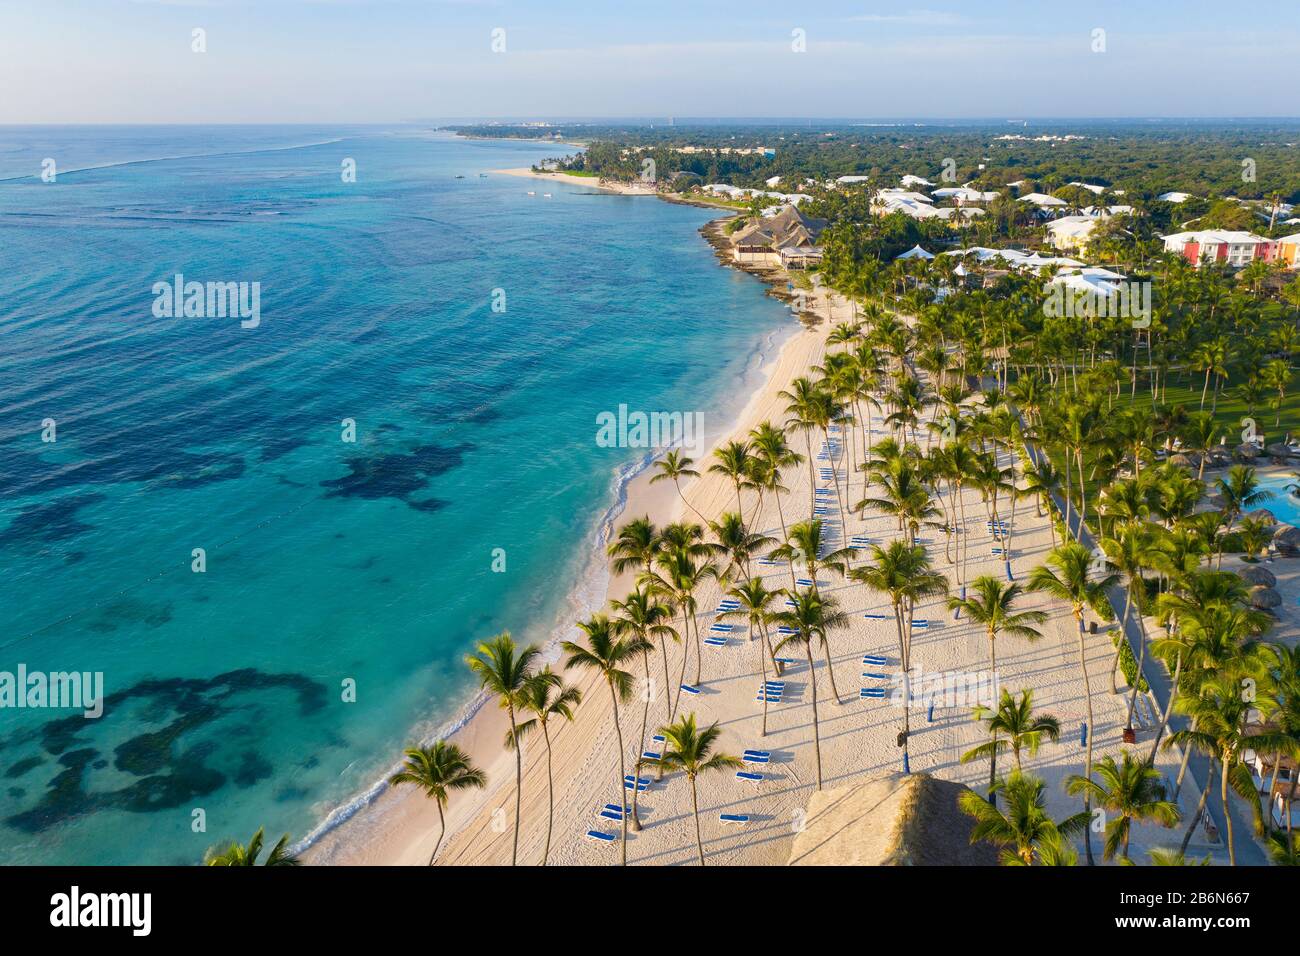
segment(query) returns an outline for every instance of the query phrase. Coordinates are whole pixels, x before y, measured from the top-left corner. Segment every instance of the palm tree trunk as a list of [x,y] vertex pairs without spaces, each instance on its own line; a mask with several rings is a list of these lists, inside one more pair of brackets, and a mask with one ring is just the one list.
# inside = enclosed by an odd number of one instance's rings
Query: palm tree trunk
[[1165,708],[1152,745],[1152,749],[1148,761],[1149,765],[1154,766],[1160,742],[1168,723],[1178,691],[1178,685],[1182,664],[1182,656],[1181,651],[1177,656],[1171,683],[1170,696]]
[[[1206,785],[1202,790],[1197,808],[1185,833],[1180,848],[1180,853],[1185,853],[1191,838],[1204,813],[1210,791],[1208,779]],[[1207,771],[1212,773],[1214,761],[1211,757]]]
[[[627,866],[627,815],[623,801],[626,790],[626,779],[624,745],[619,717],[618,699],[613,684],[609,683],[618,744],[619,764],[619,775],[617,792],[620,800],[621,836],[620,844],[621,848],[621,865]],[[639,775],[633,779],[632,785],[634,794],[639,782]]]
[[429,860],[428,866],[433,866],[438,851],[445,834],[445,820],[441,799],[435,801],[437,804],[440,823],[440,831]]
[[515,744],[513,748],[516,756],[516,800],[512,854],[512,866],[516,865],[520,824],[522,776],[522,764],[521,747],[517,732],[514,708],[512,704],[508,707],[511,730],[511,737]]
[[[643,663],[646,683],[643,704],[643,720],[641,730],[640,743],[634,763],[638,776],[641,762],[646,746],[645,741],[648,722],[648,714],[650,703],[650,694],[651,680],[649,672],[649,651],[643,651]],[[638,815],[638,788],[633,787],[632,810],[633,828],[636,833],[642,829]]]
[[[761,730],[761,736],[766,736],[767,728],[768,707],[766,682],[766,653],[764,647],[761,646],[759,652],[762,684],[761,685],[761,695],[763,699],[763,710]],[[766,628],[763,624],[763,641],[764,645],[768,644],[766,636]],[[752,621],[751,619],[750,630],[752,636]]]
[[[1079,662],[1084,682],[1088,724],[1087,733],[1085,768],[1085,777],[1091,781],[1093,743],[1095,736],[1095,728],[1091,697],[1090,684],[1087,670],[1082,612],[1075,614],[1078,628]],[[1091,793],[1085,789],[1084,794],[1084,809],[1089,818],[1088,826],[1084,831],[1084,837],[1087,865],[1091,866],[1095,865],[1091,843]]]
[[554,801],[553,792],[552,752],[548,726],[546,721],[542,719],[542,726],[546,747],[547,774],[548,786],[548,820],[546,840],[542,865],[546,866],[549,856],[549,851],[552,839]]
[[693,775],[691,781],[694,820],[697,839],[697,850],[699,862],[702,867],[706,865],[702,846],[702,839],[699,818],[698,797],[696,781]]
[[1228,783],[1229,761],[1226,756],[1220,760],[1221,768],[1221,796],[1229,855],[1230,865],[1236,867],[1234,838],[1228,800]]
[[809,668],[809,677],[812,696],[815,757],[817,782],[817,790],[822,790],[822,766],[820,750],[820,742],[817,703],[817,688],[815,676],[815,666],[813,660],[811,648],[811,637],[806,635],[805,643],[807,660]]
[[[1137,693],[1142,679],[1142,669],[1145,661],[1146,643],[1145,626],[1141,607],[1137,606],[1137,617],[1139,633],[1139,654],[1137,659],[1136,670],[1128,702],[1126,727],[1131,729]],[[1139,582],[1136,586],[1144,586],[1139,575]],[[1121,633],[1121,640],[1125,639]]]

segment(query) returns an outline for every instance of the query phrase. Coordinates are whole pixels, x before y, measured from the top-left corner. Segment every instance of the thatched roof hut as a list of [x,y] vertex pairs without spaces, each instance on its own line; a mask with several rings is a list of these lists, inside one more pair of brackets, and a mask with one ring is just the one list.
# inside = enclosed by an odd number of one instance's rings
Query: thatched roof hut
[[1270,571],[1261,565],[1250,565],[1237,569],[1238,575],[1250,585],[1272,588],[1276,585],[1276,576]]
[[918,772],[910,775],[892,774],[857,785],[815,792],[808,803],[806,826],[794,839],[789,865],[908,866],[996,866],[997,849],[985,843],[970,844],[970,832],[974,821],[957,807],[958,795],[968,787]]
[[1250,604],[1257,609],[1267,610],[1278,607],[1282,604],[1282,599],[1279,593],[1271,587],[1256,587],[1251,590],[1250,597]]

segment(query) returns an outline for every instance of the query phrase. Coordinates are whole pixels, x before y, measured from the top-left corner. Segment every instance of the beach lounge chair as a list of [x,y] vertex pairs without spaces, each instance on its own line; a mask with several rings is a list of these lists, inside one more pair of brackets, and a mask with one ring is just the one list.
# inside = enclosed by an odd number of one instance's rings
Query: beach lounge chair
[[797,633],[797,629],[793,627],[785,625],[778,626],[778,633],[784,635],[791,635]]
[[884,680],[888,679],[888,674],[877,672],[862,672],[861,677],[866,678]]
[[642,755],[642,759],[652,761],[659,761],[662,756],[660,753],[648,750],[645,750]]
[[791,666],[795,664],[795,660],[790,658],[778,657],[774,658],[775,662],[779,663],[785,666]]
[[765,751],[753,749],[747,749],[743,752],[745,756],[753,756],[765,758],[770,758],[771,754],[769,751]]
[[736,776],[738,779],[754,783],[761,782],[763,779],[763,775],[759,773],[744,771],[737,771]]
[[712,647],[722,647],[728,644],[727,640],[723,638],[707,638],[702,642],[706,645]]
[[710,626],[710,631],[720,633],[730,633],[734,630],[735,624],[716,622]]
[[664,743],[666,738],[663,735],[657,734],[652,736],[652,740],[657,743]]
[[701,693],[700,689],[692,685],[684,683],[680,685],[681,689],[687,693],[694,695],[698,695]]
[[765,764],[770,761],[770,757],[762,757],[746,754],[742,758],[743,762],[747,764]]
[[887,662],[886,656],[878,655],[873,655],[869,654],[863,656],[862,663],[866,665],[884,666]]
[[930,622],[928,619],[912,619],[911,623],[912,629],[928,629]]
[[719,816],[720,821],[724,823],[737,824],[744,824],[749,822],[749,816],[744,814],[739,814],[721,813]]
[[787,599],[784,603],[786,607],[795,608],[798,606],[793,599]]
[[767,680],[761,685],[770,689],[783,689],[785,685],[784,681]]
[[1000,547],[992,547],[990,550],[990,554],[993,556],[1002,556],[1006,554],[1007,551],[1008,550]]
[[586,832],[587,838],[603,843],[610,843],[617,842],[618,836],[593,829]]
[[623,819],[623,814],[617,810],[603,809],[597,812],[597,817],[604,819],[608,819],[617,822],[621,822]]
[[879,699],[883,699],[886,695],[886,688],[860,688],[860,699],[866,699],[870,698]]
[[796,578],[796,584],[801,587],[813,587],[813,581],[808,578]]
[[877,620],[883,620],[887,619],[887,615],[880,613],[865,613],[863,616],[868,619]]

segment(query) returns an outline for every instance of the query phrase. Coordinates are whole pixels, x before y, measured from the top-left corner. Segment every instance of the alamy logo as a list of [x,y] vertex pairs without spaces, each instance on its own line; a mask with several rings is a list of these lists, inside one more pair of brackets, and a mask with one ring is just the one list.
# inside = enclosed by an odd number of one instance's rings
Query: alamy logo
[[151,893],[81,893],[78,886],[73,885],[68,893],[56,893],[51,898],[50,925],[54,927],[130,927],[134,936],[148,936],[151,931]]
[[155,297],[152,312],[156,318],[241,318],[240,326],[248,330],[260,326],[260,282],[213,282],[186,281],[178,272],[171,282],[161,281],[154,283],[151,290]]
[[104,678],[102,672],[56,672],[28,671],[25,664],[19,663],[16,672],[0,671],[0,708],[18,708],[80,709],[88,720],[99,718],[103,713],[103,694]]
[[999,682],[995,672],[977,671],[959,671],[925,672],[918,668],[910,674],[894,674],[890,680],[892,688],[890,699],[893,704],[927,707],[933,704],[940,707],[965,708],[983,707],[995,708],[999,699]]
[[679,447],[689,451],[699,452],[703,441],[703,417],[701,412],[655,412],[629,411],[627,404],[620,404],[616,413],[609,411],[600,412],[596,417],[596,445],[603,448],[670,448]]
[[1151,283],[1147,281],[1117,282],[1103,289],[1085,288],[1071,288],[1061,282],[1049,282],[1043,287],[1044,299],[1044,313],[1049,317],[1062,317],[1097,318],[1114,317],[1149,320],[1151,313]]

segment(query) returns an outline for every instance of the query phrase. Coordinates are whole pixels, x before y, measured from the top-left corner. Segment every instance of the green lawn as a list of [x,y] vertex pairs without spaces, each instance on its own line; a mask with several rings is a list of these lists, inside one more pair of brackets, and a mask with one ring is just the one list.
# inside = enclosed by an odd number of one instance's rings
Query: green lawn
[[[1263,436],[1266,443],[1281,441],[1288,432],[1300,436],[1300,373],[1293,373],[1291,384],[1279,410],[1275,410],[1269,402],[1277,396],[1275,392],[1266,393],[1263,401],[1255,408],[1253,416],[1257,433]],[[1243,430],[1242,419],[1248,416],[1249,412],[1234,383],[1221,392],[1215,412],[1215,421],[1230,437],[1228,444],[1234,445],[1240,442],[1239,436]],[[1171,381],[1164,397],[1165,403],[1171,405],[1182,404],[1190,414],[1201,408],[1201,390],[1199,386],[1190,387],[1183,384],[1180,375],[1178,383]],[[1151,407],[1151,395],[1139,368],[1138,389],[1135,405],[1139,407]],[[1129,390],[1126,382],[1116,404],[1120,407],[1129,407]],[[1208,411],[1213,404],[1212,387],[1206,395],[1204,408]],[[1280,413],[1280,424],[1275,425]]]

